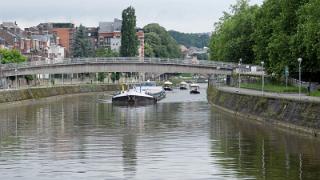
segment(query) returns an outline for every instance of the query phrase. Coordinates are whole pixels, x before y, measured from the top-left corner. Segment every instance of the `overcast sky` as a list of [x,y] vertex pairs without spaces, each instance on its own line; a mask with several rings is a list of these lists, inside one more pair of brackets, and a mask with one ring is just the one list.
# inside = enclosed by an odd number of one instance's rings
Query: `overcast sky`
[[[235,4],[236,0],[49,0],[1,0],[0,21],[17,21],[18,25],[22,27],[33,26],[43,22],[71,22],[77,24],[77,25],[81,23],[86,26],[98,26],[98,21],[111,21],[115,18],[121,18],[121,14],[122,10],[131,5],[136,9],[137,24],[140,28],[149,23],[156,22],[163,26],[170,31],[172,29],[184,32],[212,32],[214,22],[217,22],[223,11],[228,11],[231,4]],[[262,4],[263,0],[251,0],[251,4]]]

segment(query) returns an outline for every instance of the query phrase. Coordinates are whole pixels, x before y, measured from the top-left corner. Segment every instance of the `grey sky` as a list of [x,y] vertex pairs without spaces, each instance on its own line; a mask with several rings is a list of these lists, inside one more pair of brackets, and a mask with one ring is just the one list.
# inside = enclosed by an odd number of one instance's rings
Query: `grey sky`
[[[16,20],[21,27],[36,25],[41,22],[72,22],[78,25],[81,23],[87,26],[98,26],[98,21],[111,21],[115,18],[121,18],[121,13],[123,9],[131,5],[136,9],[137,20],[137,24],[140,28],[149,23],[156,22],[168,29],[172,29],[184,32],[209,32],[213,30],[213,25],[222,15],[222,11],[228,11],[231,4],[235,4],[236,0],[54,0],[50,1],[42,0],[1,0],[0,21],[12,21]],[[251,0],[251,4],[262,4],[263,0]]]

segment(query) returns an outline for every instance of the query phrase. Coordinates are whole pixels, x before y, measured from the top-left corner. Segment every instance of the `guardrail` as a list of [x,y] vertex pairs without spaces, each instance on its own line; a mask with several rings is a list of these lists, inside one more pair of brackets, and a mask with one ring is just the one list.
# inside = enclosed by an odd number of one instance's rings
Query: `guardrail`
[[108,63],[131,63],[152,64],[163,64],[182,65],[195,66],[214,67],[218,69],[226,69],[231,70],[237,67],[237,65],[232,63],[228,63],[215,61],[211,61],[197,60],[197,61],[186,59],[173,59],[151,58],[128,57],[127,57],[113,57],[109,58],[77,58],[58,60],[51,60],[37,61],[18,63],[4,64],[0,66],[2,71],[14,70],[18,70],[22,68],[28,68],[39,67],[63,65],[82,64]]

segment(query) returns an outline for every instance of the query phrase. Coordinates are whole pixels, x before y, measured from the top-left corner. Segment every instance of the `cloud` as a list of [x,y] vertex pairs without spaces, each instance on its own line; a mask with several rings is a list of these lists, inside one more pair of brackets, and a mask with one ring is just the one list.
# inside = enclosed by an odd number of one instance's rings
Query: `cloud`
[[[0,20],[5,21],[17,21],[18,24],[25,27],[28,26],[36,25],[41,22],[72,22],[77,24],[81,23],[88,26],[97,26],[99,21],[111,21],[115,18],[121,18],[121,13],[123,9],[131,5],[136,8],[137,22],[138,26],[142,27],[148,23],[155,22],[160,24],[168,29],[173,29],[185,32],[207,32],[212,31],[214,22],[216,22],[222,16],[222,12],[228,10],[229,6],[237,1],[235,0],[199,0],[195,1],[187,0],[89,0],[57,0],[53,1],[31,0],[21,2],[21,0],[9,0],[1,3]],[[263,0],[252,0],[252,3],[257,3],[261,4]]]

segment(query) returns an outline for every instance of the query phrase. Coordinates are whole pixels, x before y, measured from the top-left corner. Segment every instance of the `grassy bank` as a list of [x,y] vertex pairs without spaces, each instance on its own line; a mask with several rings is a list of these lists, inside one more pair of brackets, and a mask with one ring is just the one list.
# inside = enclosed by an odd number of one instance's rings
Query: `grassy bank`
[[[287,93],[298,93],[299,91],[299,87],[294,86],[290,86],[286,87],[285,85],[279,84],[275,84],[267,83],[266,85],[265,83],[264,90],[267,92]],[[261,90],[262,88],[262,84],[260,83],[242,83],[241,85],[241,89],[242,88],[257,90]],[[302,88],[301,91],[306,94],[307,90],[306,88]]]
[[315,91],[310,94],[311,96],[320,97],[320,90],[316,91]]

